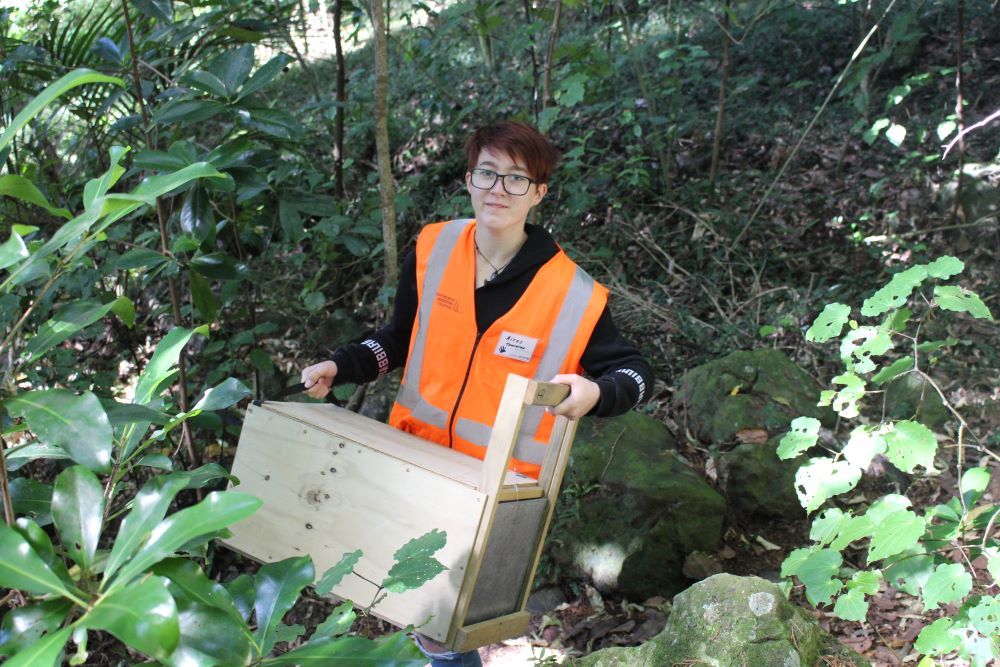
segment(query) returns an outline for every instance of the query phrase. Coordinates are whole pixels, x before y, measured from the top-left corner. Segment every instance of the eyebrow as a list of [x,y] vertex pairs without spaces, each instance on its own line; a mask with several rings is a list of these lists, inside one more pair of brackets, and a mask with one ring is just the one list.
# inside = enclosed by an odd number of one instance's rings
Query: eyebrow
[[[494,161],[486,160],[488,161],[481,162],[477,164],[477,168],[486,167],[490,167],[497,170],[498,166]],[[514,165],[512,168],[513,171],[517,171],[522,172],[523,175],[530,175],[527,169],[518,165]]]

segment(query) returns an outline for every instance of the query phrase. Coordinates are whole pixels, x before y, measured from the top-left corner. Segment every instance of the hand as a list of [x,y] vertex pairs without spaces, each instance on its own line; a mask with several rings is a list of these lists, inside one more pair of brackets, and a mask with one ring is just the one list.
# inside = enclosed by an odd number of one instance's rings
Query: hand
[[301,371],[301,381],[304,385],[306,389],[305,394],[313,398],[322,398],[326,396],[329,391],[338,372],[338,368],[335,362],[328,360],[307,367]]
[[546,409],[552,414],[561,415],[574,420],[587,414],[598,402],[600,398],[600,388],[596,383],[576,374],[561,374],[553,377],[549,382],[565,384],[570,387],[570,394],[557,405]]

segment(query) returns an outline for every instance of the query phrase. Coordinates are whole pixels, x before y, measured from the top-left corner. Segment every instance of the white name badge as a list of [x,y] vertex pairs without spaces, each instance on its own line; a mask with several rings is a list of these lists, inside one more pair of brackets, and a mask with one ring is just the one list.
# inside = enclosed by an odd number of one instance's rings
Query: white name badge
[[494,352],[495,355],[512,359],[524,362],[530,361],[538,341],[538,339],[506,331],[503,331]]

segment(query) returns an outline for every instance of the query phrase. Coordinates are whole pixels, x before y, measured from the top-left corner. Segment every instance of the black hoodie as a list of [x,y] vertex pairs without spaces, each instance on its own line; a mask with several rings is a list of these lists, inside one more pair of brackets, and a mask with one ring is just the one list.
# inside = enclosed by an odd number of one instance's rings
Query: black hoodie
[[[627,412],[651,394],[653,379],[652,369],[635,346],[625,340],[616,327],[606,306],[595,327],[581,360],[584,371],[596,381],[600,389],[600,399],[589,414],[594,416],[609,417]],[[404,259],[392,317],[388,325],[365,337],[361,342],[348,345],[336,350],[332,358],[338,367],[337,384],[367,382],[405,364],[412,330],[418,307],[415,252],[411,250]],[[558,247],[550,234],[541,227],[526,224],[527,240],[505,269],[475,291],[475,308],[478,331],[482,334],[517,302],[541,266],[556,254]]]

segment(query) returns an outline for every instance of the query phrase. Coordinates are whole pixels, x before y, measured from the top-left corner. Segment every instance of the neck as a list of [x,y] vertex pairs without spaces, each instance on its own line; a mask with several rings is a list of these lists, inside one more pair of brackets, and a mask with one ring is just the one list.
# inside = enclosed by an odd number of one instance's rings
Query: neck
[[510,261],[523,245],[527,238],[527,234],[523,227],[500,231],[493,231],[477,227],[475,234],[475,239],[481,253],[487,257],[494,265],[499,266]]

